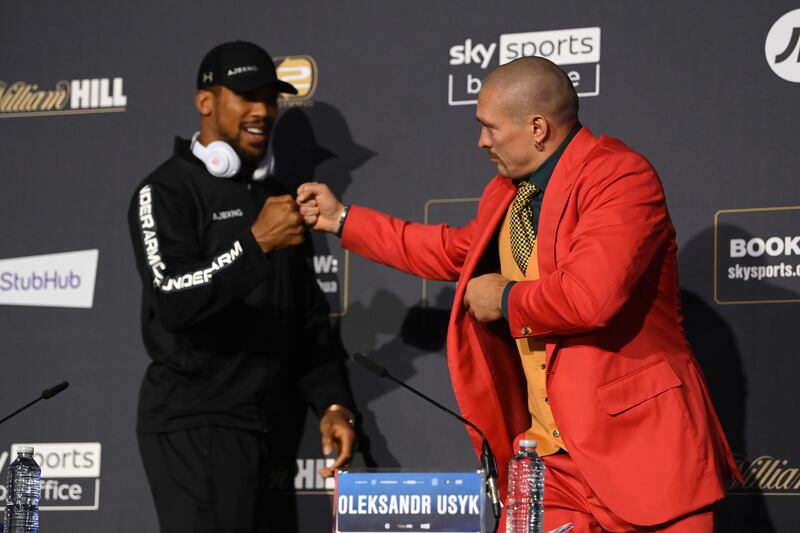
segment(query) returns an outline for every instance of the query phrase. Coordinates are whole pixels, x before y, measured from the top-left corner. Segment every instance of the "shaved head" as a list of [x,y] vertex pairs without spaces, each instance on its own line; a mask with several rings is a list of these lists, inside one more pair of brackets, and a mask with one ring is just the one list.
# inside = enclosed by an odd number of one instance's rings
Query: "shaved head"
[[490,159],[496,164],[499,175],[513,179],[529,176],[554,153],[569,135],[578,121],[578,98],[571,81],[563,70],[549,60],[538,57],[525,57],[503,65],[491,72],[484,82],[479,95],[476,108],[476,118],[481,125],[481,132],[478,142],[479,147],[486,149]]
[[522,120],[533,114],[540,114],[557,125],[572,125],[578,118],[578,97],[571,81],[563,70],[549,60],[539,57],[523,57],[501,66],[490,73],[483,85],[483,89],[496,89],[501,95],[501,105],[511,117]]

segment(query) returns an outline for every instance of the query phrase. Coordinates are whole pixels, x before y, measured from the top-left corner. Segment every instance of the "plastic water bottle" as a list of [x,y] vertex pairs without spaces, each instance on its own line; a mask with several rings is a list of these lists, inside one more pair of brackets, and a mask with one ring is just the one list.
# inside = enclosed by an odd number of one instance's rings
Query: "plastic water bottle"
[[544,520],[543,505],[545,465],[536,452],[536,440],[519,440],[520,450],[509,463],[509,482],[506,529],[507,533],[544,533]]
[[38,533],[39,511],[38,505],[40,494],[40,478],[41,470],[33,457],[33,447],[23,446],[18,449],[18,456],[9,467],[8,484],[8,491],[5,510],[4,533]]

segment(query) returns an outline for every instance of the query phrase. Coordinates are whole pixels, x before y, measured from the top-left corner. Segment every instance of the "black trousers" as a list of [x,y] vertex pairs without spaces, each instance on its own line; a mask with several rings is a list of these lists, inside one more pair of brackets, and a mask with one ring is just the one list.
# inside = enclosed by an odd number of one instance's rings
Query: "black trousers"
[[140,451],[156,506],[161,533],[292,533],[297,531],[297,512],[293,484],[296,467],[295,458],[284,452],[275,452],[282,447],[271,441],[274,437],[260,433],[220,427],[202,427],[168,433],[138,434]]

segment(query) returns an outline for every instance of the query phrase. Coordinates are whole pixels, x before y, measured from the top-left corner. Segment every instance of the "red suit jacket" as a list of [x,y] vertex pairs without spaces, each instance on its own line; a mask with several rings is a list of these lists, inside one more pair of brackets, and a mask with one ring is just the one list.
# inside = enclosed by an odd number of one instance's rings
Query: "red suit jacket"
[[[584,127],[565,149],[546,188],[538,229],[539,280],[518,282],[509,292],[509,320],[481,324],[464,311],[462,300],[469,279],[497,269],[497,243],[493,239],[517,189],[509,179],[497,176],[485,187],[475,219],[462,228],[406,222],[359,206],[351,206],[342,237],[343,246],[365,257],[429,279],[458,280],[448,333],[448,362],[456,398],[463,415],[486,433],[498,459],[501,489],[507,489],[506,466],[513,453],[514,439],[530,426],[524,379],[513,337],[547,337],[547,390],[554,417],[571,457],[598,497],[615,513],[633,524],[650,525],[662,523],[722,499],[730,475],[739,475],[711,402],[702,374],[684,336],[677,273],[675,232],[670,220],[660,180],[648,161],[616,139],[596,136]],[[480,439],[470,430],[476,453],[480,453]]]

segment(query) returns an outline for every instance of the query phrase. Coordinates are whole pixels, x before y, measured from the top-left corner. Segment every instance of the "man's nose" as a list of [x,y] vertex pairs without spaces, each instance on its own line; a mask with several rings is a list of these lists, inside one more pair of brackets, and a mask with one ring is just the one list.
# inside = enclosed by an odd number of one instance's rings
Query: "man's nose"
[[482,128],[479,136],[478,143],[480,148],[490,148],[491,144],[486,128]]
[[276,119],[278,114],[278,106],[276,102],[263,99],[255,99],[248,103],[250,103],[248,114],[252,117],[264,120],[265,119]]
[[257,118],[264,119],[268,114],[268,107],[266,103],[261,101],[255,101],[251,103],[250,110],[250,115]]

